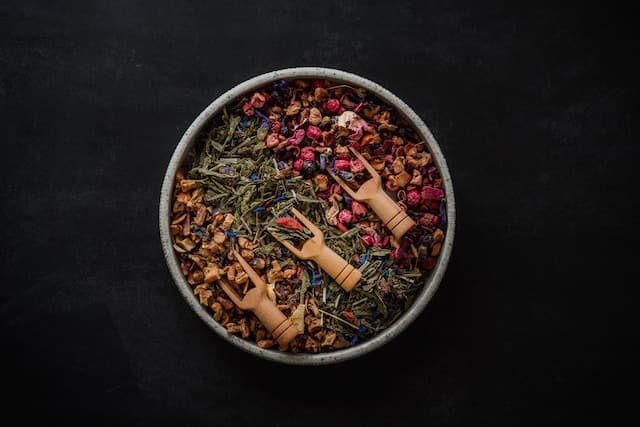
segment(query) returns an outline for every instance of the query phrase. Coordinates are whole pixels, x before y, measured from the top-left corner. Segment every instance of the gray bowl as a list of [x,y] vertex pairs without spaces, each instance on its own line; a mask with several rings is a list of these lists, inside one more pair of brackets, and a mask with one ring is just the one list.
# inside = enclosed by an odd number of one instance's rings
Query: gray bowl
[[[373,82],[357,75],[338,70],[314,67],[299,67],[270,72],[250,79],[236,86],[213,101],[193,122],[186,131],[177,146],[170,160],[163,182],[159,207],[159,224],[162,247],[169,270],[180,292],[197,315],[214,331],[225,340],[247,352],[265,359],[292,365],[322,365],[336,363],[352,359],[374,350],[389,342],[406,328],[422,311],[428,303],[439,285],[445,272],[453,246],[455,222],[455,204],[452,182],[447,165],[437,142],[428,128],[412,109],[388,90]],[[297,79],[326,79],[336,82],[364,88],[398,110],[418,132],[421,137],[427,144],[434,161],[440,172],[447,201],[448,220],[445,239],[436,265],[427,278],[423,287],[410,308],[388,328],[373,338],[353,347],[327,353],[313,354],[292,354],[270,349],[262,349],[255,344],[227,333],[226,329],[214,320],[193,294],[192,289],[182,274],[178,259],[173,249],[169,226],[174,177],[177,170],[184,161],[197,136],[210,119],[219,113],[224,105],[238,97],[280,79]]]

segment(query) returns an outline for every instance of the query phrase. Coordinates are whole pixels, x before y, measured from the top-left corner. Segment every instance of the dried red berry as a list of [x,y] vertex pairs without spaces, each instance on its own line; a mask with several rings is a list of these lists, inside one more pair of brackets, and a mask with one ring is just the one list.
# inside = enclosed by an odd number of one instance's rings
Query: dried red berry
[[302,159],[305,161],[314,161],[315,159],[315,150],[311,147],[305,147],[302,151]]
[[316,126],[310,124],[307,128],[306,132],[306,136],[312,140],[316,140],[322,136],[322,132],[321,129]]
[[411,189],[407,194],[406,199],[408,205],[410,206],[414,206],[418,205],[421,201],[421,195],[419,191],[415,189]]
[[341,107],[340,103],[338,99],[332,98],[327,101],[326,106],[326,110],[330,112],[335,113],[339,111]]

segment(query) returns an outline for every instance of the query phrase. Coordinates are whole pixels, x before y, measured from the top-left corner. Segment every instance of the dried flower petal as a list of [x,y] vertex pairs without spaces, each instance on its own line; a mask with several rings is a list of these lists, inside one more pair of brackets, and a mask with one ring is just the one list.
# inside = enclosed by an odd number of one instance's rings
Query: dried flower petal
[[294,218],[290,217],[280,217],[276,219],[276,224],[281,227],[285,228],[299,231],[303,231],[303,227],[301,223]]

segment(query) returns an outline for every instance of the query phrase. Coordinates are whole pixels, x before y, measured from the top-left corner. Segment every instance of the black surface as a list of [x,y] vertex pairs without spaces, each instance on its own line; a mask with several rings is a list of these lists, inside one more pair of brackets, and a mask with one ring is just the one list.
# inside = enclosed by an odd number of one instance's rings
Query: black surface
[[[0,7],[0,113],[3,136],[0,322],[2,326],[3,388],[10,398],[2,404],[22,416],[49,421],[96,422],[150,425],[225,425],[263,422],[272,425],[398,425],[415,419],[420,425],[609,425],[624,413],[617,379],[628,377],[629,345],[638,335],[630,329],[638,221],[635,184],[637,125],[631,109],[638,96],[635,39],[631,11],[578,4],[567,6],[432,3],[327,1],[310,4],[257,2],[72,2],[1,2]],[[277,365],[243,354],[213,334],[191,311],[172,283],[162,256],[157,227],[157,206],[163,172],[181,134],[200,111],[223,91],[256,74],[298,64],[341,68],[375,80],[401,97],[420,114],[438,139],[451,169],[459,208],[456,245],[445,280],[424,314],[388,347],[355,361],[332,367],[296,368]]]

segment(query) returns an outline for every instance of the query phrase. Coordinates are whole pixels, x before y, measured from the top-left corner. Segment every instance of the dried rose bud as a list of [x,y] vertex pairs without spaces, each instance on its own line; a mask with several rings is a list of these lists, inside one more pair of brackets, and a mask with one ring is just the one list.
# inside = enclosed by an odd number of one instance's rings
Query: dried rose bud
[[361,203],[355,200],[353,200],[351,204],[351,209],[355,217],[358,218],[364,217],[367,213],[367,210],[365,206]]
[[281,227],[295,230],[299,231],[303,231],[303,226],[296,219],[289,217],[280,217],[276,219],[276,224]]
[[253,107],[253,105],[249,102],[247,102],[243,104],[242,109],[245,115],[249,116],[253,116],[255,113]]
[[316,140],[322,136],[322,131],[318,127],[313,125],[309,125],[307,128],[306,132],[306,136],[312,140]]
[[413,189],[408,192],[406,197],[407,203],[410,206],[414,206],[418,205],[421,201],[421,196],[419,191],[415,189]]
[[264,105],[266,101],[266,96],[263,94],[259,92],[255,92],[251,98],[250,102],[254,107],[258,108],[262,108]]
[[[315,153],[313,150],[309,150],[303,149],[301,157],[303,161],[314,161],[315,159]],[[310,147],[305,147],[308,148]]]
[[303,164],[304,162],[302,158],[297,158],[293,163],[293,169],[297,171],[301,171],[303,167]]
[[351,172],[355,174],[363,172],[365,168],[364,165],[361,160],[357,159],[352,159],[350,162],[350,168]]
[[338,159],[334,161],[334,168],[342,170],[349,170],[350,168],[350,161],[348,160],[344,160]]
[[332,113],[335,113],[339,111],[341,107],[340,103],[338,99],[332,98],[327,101],[325,106],[326,110]]
[[350,224],[353,220],[353,216],[352,212],[346,209],[344,209],[338,213],[338,221],[344,224]]
[[365,235],[360,239],[362,239],[362,243],[367,247],[373,246],[375,242],[373,237],[369,235]]
[[281,123],[278,121],[274,121],[273,123],[272,121],[271,128],[272,132],[279,134],[281,130]]

